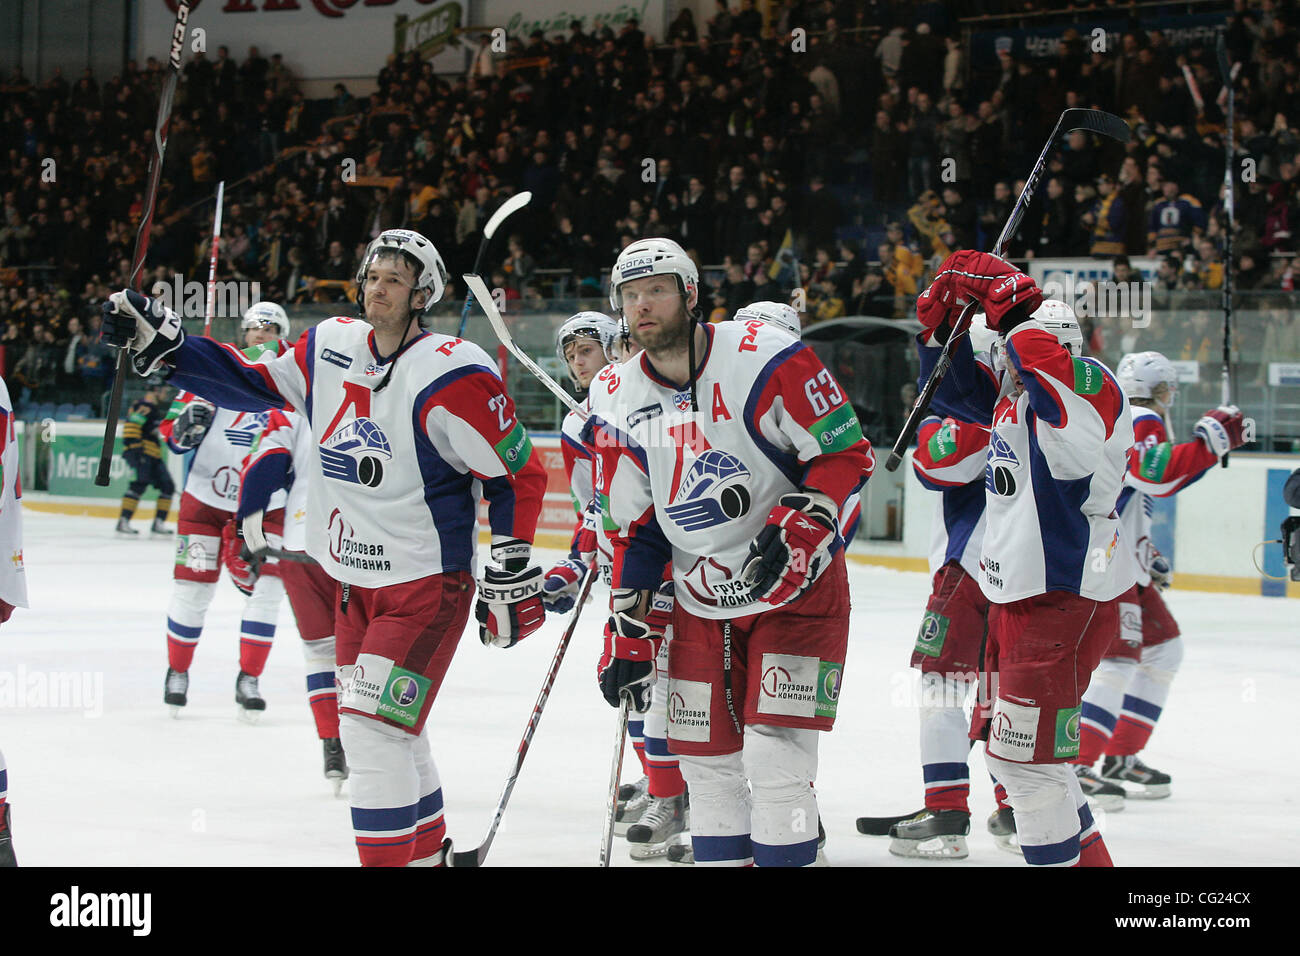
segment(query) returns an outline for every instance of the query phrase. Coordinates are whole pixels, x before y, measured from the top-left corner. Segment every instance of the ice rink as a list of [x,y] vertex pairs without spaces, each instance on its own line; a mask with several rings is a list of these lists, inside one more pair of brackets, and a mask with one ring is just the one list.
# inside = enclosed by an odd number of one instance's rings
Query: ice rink
[[[106,520],[26,511],[25,546],[32,610],[18,610],[0,636],[0,726],[0,748],[8,760],[15,849],[21,865],[149,865],[180,866],[355,865],[347,801],[335,798],[322,775],[320,750],[305,697],[303,656],[287,603],[261,685],[269,710],[256,727],[237,721],[233,697],[242,596],[223,578],[191,670],[190,704],[176,721],[161,702],[173,547],[169,539],[123,540]],[[1187,657],[1145,758],[1173,776],[1173,797],[1160,801],[1130,800],[1124,812],[1098,816],[1116,865],[1292,865],[1295,857],[1283,835],[1291,831],[1300,779],[1290,728],[1300,673],[1295,604],[1285,600],[1173,590],[1166,597],[1183,630]],[[906,664],[929,586],[925,575],[850,564],[855,614],[837,727],[822,739],[817,785],[832,866],[1023,866],[1021,859],[996,848],[983,825],[994,804],[979,752],[972,756],[971,858],[963,863],[906,862],[887,853],[888,840],[857,835],[854,817],[908,812],[922,805],[914,675]],[[594,865],[597,856],[615,716],[594,686],[605,594],[597,584],[559,676],[488,861],[500,865]],[[445,791],[448,831],[460,850],[480,842],[566,618],[559,618],[510,651],[483,647],[468,629],[427,726]],[[644,867],[627,859],[626,844],[616,840],[614,865]],[[624,778],[640,776],[629,746]],[[57,674],[58,694],[41,693]]]

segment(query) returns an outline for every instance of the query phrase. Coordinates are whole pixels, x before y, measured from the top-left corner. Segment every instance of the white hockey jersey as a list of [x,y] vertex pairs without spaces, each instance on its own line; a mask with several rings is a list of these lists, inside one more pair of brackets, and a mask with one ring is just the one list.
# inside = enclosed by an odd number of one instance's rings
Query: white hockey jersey
[[[282,469],[288,484],[285,496],[283,545],[285,550],[306,551],[306,523],[309,477],[314,449],[310,426],[300,414],[276,410],[269,413],[266,427],[255,441],[241,477],[241,496],[251,491],[249,482],[257,483],[260,463],[272,456],[285,455],[291,463]],[[258,510],[241,503],[240,516]],[[274,510],[275,493],[271,493],[269,500],[273,503],[264,507],[266,511]],[[259,502],[266,497],[264,492],[256,496]]]
[[[308,475],[307,550],[334,579],[371,589],[457,570],[475,571],[478,499],[486,496],[492,536],[532,541],[546,485],[546,474],[488,356],[472,342],[424,331],[388,358],[377,355],[372,328],[360,320],[333,317],[310,329],[283,356],[251,359],[210,339],[189,337],[174,355],[174,380],[222,406],[257,411],[278,407],[302,413],[310,423],[314,447]],[[377,390],[391,366],[392,375],[385,388]]]
[[[828,494],[839,508],[870,476],[874,460],[853,410],[834,379],[808,347],[758,321],[704,326],[708,343],[697,361],[698,414],[690,412],[690,389],[660,377],[644,353],[623,365],[606,367],[590,386],[591,415],[583,429],[583,443],[595,449],[596,487],[613,546],[613,585],[655,590],[667,559],[672,561],[676,599],[687,613],[715,620],[760,612],[771,607],[751,599],[739,576],[751,544],[781,496],[805,486]],[[833,548],[844,547],[838,535]]]
[[13,404],[4,381],[0,377],[0,599],[16,607],[29,607],[24,560],[21,505],[22,494],[19,467],[19,453]]
[[[177,418],[188,404],[196,402],[212,405],[189,391],[177,396],[159,431],[174,454],[189,454],[184,491],[210,507],[235,512],[239,497],[240,475],[245,461],[258,437],[267,426],[267,412],[247,412],[214,407],[212,423],[197,446],[188,449],[176,443],[173,428]],[[284,506],[285,495],[282,490],[272,500],[269,511]]]
[[1100,601],[1112,600],[1135,582],[1126,558],[1116,506],[1133,440],[1133,426],[1128,401],[1111,372],[1093,358],[1074,358],[1038,321],[1030,320],[1015,327],[1007,338],[1007,360],[1015,367],[1025,387],[1022,393],[1001,398],[994,412],[985,476],[987,518],[978,578],[985,596],[994,603],[1008,603],[1056,589]]

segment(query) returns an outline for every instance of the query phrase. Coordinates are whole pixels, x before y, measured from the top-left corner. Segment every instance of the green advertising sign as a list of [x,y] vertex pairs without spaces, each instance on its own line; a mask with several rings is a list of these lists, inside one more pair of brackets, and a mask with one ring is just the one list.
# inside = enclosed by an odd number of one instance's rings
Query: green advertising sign
[[402,15],[398,16],[395,23],[395,53],[418,52],[421,57],[427,58],[440,52],[453,40],[462,24],[462,5],[458,2],[447,2],[420,16],[412,18]]
[[116,439],[110,471],[110,484],[106,487],[100,487],[93,482],[98,469],[102,440],[101,436],[68,434],[56,425],[48,445],[48,457],[46,461],[47,489],[50,494],[81,497],[120,498],[128,487],[134,473],[121,457],[122,441],[120,436]]

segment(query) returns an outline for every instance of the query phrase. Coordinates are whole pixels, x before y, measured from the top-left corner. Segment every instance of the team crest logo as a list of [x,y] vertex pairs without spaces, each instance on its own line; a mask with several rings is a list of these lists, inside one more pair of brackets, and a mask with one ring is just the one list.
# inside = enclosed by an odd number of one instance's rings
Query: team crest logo
[[323,477],[363,485],[370,488],[378,487],[383,480],[384,463],[393,458],[389,442],[379,425],[367,418],[359,418],[336,430],[319,447]]
[[988,462],[986,468],[986,490],[1000,496],[1010,497],[1015,495],[1017,486],[1013,471],[1019,467],[1018,459],[1008,442],[994,430],[991,436]]
[[268,413],[263,412],[254,414],[247,414],[240,417],[235,427],[223,429],[226,438],[233,446],[251,448],[255,438],[265,429],[268,421]]
[[665,513],[685,531],[694,531],[712,527],[740,517],[748,513],[751,503],[751,496],[748,487],[750,473],[746,466],[735,456],[717,449],[707,449],[692,461],[678,489],[674,503],[665,509]]

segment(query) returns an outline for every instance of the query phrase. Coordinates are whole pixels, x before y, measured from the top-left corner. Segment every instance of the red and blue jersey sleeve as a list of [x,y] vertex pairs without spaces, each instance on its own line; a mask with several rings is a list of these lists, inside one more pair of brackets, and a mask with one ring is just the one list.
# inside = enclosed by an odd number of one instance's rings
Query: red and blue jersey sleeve
[[1135,442],[1129,454],[1125,484],[1149,495],[1160,497],[1169,496],[1195,482],[1219,461],[1217,457],[1200,439],[1175,444],[1170,442],[1162,420],[1155,415],[1139,415],[1134,420]]
[[973,481],[983,482],[991,428],[987,423],[961,422],[949,417],[930,416],[923,421],[918,431],[918,444],[913,456],[914,471],[923,486],[932,490],[942,491],[966,485]]
[[291,348],[284,349],[283,341],[242,351],[233,346],[200,336],[188,336],[174,355],[174,368],[169,381],[221,407],[241,411],[261,411],[280,408],[309,414],[307,397],[310,391],[310,369],[313,363],[315,328],[309,328]]
[[798,342],[775,354],[758,375],[746,401],[744,420],[752,439],[767,456],[795,485],[823,492],[841,507],[851,494],[860,489],[873,473],[874,461],[871,445],[864,437],[856,413],[837,382],[811,349]]
[[[960,422],[990,423],[999,397],[999,385],[988,363],[977,358],[972,347],[970,336],[966,335],[954,343],[949,353],[950,368],[938,385],[929,405],[930,410],[941,418],[951,418]],[[918,334],[917,341],[919,364],[917,391],[923,390],[941,355],[940,347],[926,344]]]
[[269,414],[267,425],[254,441],[252,448],[242,470],[236,517],[242,520],[250,514],[267,510],[272,496],[277,490],[288,488],[291,482],[293,432],[291,424],[283,412],[273,411]]

